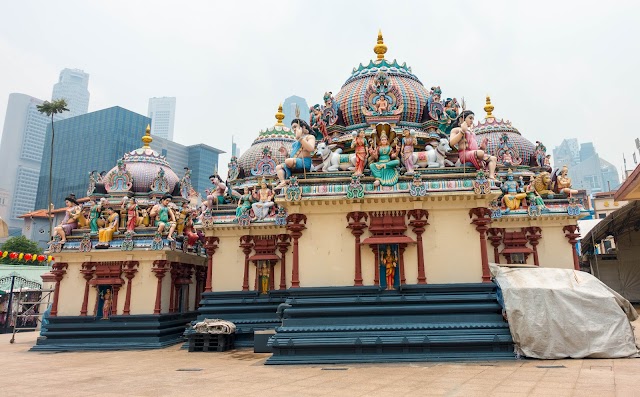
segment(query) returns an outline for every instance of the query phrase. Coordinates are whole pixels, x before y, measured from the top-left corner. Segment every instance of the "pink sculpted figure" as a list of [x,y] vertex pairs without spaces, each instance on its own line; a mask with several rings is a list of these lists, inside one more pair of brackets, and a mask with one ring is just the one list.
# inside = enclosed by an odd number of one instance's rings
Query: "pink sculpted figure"
[[490,155],[483,150],[486,145],[486,137],[480,148],[477,142],[475,134],[471,130],[474,119],[474,113],[469,110],[464,110],[453,124],[450,137],[450,144],[458,146],[459,159],[462,164],[471,163],[475,169],[479,169],[484,168],[484,163],[488,163],[489,173],[488,179],[495,179],[495,170],[497,162],[496,157]]

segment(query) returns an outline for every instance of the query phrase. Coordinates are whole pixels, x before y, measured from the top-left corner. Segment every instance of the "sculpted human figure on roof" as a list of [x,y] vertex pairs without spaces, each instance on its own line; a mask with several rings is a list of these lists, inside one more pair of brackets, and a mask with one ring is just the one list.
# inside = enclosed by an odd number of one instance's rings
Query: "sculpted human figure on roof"
[[474,119],[474,113],[469,110],[464,110],[456,120],[451,131],[450,140],[451,145],[457,145],[458,149],[459,158],[461,165],[469,164],[477,170],[484,168],[485,164],[489,167],[489,179],[495,179],[495,171],[497,160],[495,156],[490,155],[484,151],[487,142],[485,138],[479,147],[475,135],[471,129]]
[[312,154],[315,149],[316,140],[314,135],[311,132],[311,128],[307,122],[299,118],[292,119],[291,126],[297,140],[293,143],[290,155],[292,157],[285,159],[285,163],[277,165],[276,172],[280,182],[275,189],[282,189],[286,184],[286,179],[290,177],[293,171],[311,171],[312,162],[311,159]]

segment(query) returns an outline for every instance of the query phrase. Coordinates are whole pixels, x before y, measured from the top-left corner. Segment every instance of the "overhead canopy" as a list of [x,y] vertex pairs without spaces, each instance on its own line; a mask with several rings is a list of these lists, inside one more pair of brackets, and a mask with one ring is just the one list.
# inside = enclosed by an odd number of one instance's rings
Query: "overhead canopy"
[[604,219],[591,229],[582,239],[583,242],[582,247],[584,253],[593,251],[593,245],[587,242],[598,242],[604,239],[610,235],[615,236],[630,229],[640,230],[640,201],[633,201],[611,213]]

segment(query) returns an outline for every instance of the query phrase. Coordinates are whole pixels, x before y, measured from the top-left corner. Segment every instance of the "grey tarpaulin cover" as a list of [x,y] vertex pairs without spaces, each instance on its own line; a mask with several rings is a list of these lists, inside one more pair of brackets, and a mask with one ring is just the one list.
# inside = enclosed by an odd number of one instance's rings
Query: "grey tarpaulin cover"
[[516,352],[527,357],[544,359],[577,358],[617,358],[634,356],[638,352],[631,324],[639,315],[627,300],[588,273],[566,269],[544,268],[508,268],[491,264],[491,271],[501,291],[510,329],[516,348]]

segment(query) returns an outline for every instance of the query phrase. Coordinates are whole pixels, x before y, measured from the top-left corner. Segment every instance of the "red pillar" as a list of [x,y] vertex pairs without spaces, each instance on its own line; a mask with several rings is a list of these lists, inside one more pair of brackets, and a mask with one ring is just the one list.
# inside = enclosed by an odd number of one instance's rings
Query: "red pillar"
[[111,316],[112,315],[117,315],[118,307],[118,297],[120,286],[121,285],[113,285],[112,287],[113,291]]
[[399,244],[399,261],[400,281],[400,285],[405,285],[406,283],[405,271],[404,262],[404,257],[403,259],[405,249],[407,245],[405,244]]
[[301,236],[304,229],[306,229],[305,223],[306,225],[307,217],[303,214],[298,213],[294,214],[287,215],[287,225],[286,227],[293,239],[293,256],[292,279],[292,283],[291,288],[296,288],[300,287],[299,274],[299,257],[298,240]]
[[95,267],[93,262],[84,262],[81,268],[81,272],[86,281],[84,293],[83,301],[81,309],[80,316],[86,316],[88,309],[88,301],[90,286],[90,281],[93,277],[95,271]]
[[59,295],[60,287],[60,283],[68,267],[68,263],[53,263],[51,273],[54,274],[56,282],[54,290],[54,294],[53,301],[50,314],[52,316],[57,316],[58,304]]
[[417,243],[418,271],[418,284],[426,284],[427,282],[425,270],[423,241],[422,236],[425,230],[425,226],[429,225],[428,220],[429,214],[427,210],[421,209],[416,209],[408,211],[408,217],[410,220],[409,224],[416,235]]
[[372,252],[373,250],[374,258],[374,285],[379,286],[380,284],[380,265],[378,255],[378,245],[376,244],[372,244],[371,247]]
[[488,237],[493,247],[494,251],[494,261],[497,265],[500,263],[498,247],[502,244],[503,239],[503,235],[505,230],[504,228],[490,228],[488,231]]
[[253,248],[252,236],[248,235],[240,236],[240,246],[242,249],[245,256],[243,281],[242,288],[243,291],[249,291],[249,256]]
[[130,315],[131,293],[132,287],[131,283],[137,271],[136,267],[138,267],[139,263],[138,261],[126,261],[124,271],[127,281],[127,287],[123,315]]
[[170,288],[169,309],[169,313],[172,313],[176,311],[176,299],[178,295],[177,292],[178,286],[176,285],[176,281],[181,270],[181,265],[177,262],[171,262],[170,267],[170,275],[171,281]]
[[168,269],[166,266],[167,262],[166,260],[155,260],[152,270],[155,274],[158,280],[157,284],[156,299],[155,303],[154,314],[161,314],[162,290],[162,281]]
[[470,210],[469,213],[470,218],[474,217],[471,223],[476,225],[476,229],[479,233],[480,237],[481,259],[482,267],[482,282],[491,282],[491,277],[488,263],[487,242],[486,232],[489,228],[488,226],[491,222],[491,210],[484,207],[477,207]]
[[527,227],[526,230],[528,240],[532,247],[533,252],[534,264],[536,266],[540,266],[538,254],[537,250],[537,246],[541,237],[541,228],[537,227]]
[[207,275],[205,288],[205,292],[212,292],[212,258],[218,246],[219,241],[219,237],[207,237],[205,241],[205,248],[208,257],[207,262]]
[[574,270],[580,270],[579,260],[576,249],[576,245],[579,237],[580,237],[579,228],[577,225],[568,225],[563,227],[563,229],[565,236],[568,240],[571,246],[572,250],[572,254],[574,265]]
[[366,212],[358,211],[349,212],[346,217],[349,224],[347,228],[351,229],[351,233],[355,236],[355,267],[354,286],[363,286],[361,257],[361,242],[360,238],[367,227],[366,221],[368,220],[368,216]]
[[281,265],[280,280],[279,289],[282,290],[286,289],[286,254],[290,245],[290,236],[287,234],[280,234],[276,236],[277,240],[277,245],[278,249],[281,254],[281,259],[280,261]]
[[196,270],[196,281],[197,279],[196,287],[196,291],[194,305],[194,309],[198,308],[199,304],[203,290],[206,277],[206,269],[201,268],[203,267],[198,267]]

